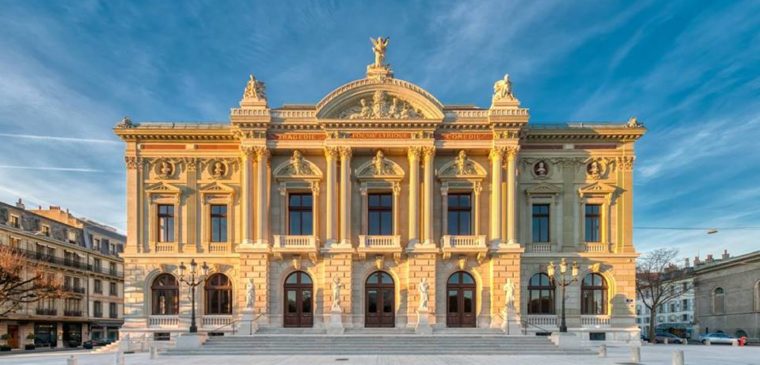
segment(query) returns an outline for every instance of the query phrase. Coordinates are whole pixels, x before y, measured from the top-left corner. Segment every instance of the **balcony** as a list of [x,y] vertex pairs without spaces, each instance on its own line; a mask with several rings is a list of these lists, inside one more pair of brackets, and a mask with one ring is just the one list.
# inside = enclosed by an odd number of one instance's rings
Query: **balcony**
[[551,243],[532,243],[528,245],[527,246],[527,251],[533,253],[549,253],[553,251]]
[[57,315],[57,309],[45,308],[36,308],[35,314],[40,315],[53,316]]
[[156,328],[177,328],[179,325],[179,315],[150,315],[148,322],[149,327]]
[[610,315],[581,315],[581,326],[584,328],[605,328],[610,326]]
[[230,245],[229,243],[221,242],[213,242],[208,244],[208,253],[213,254],[224,254],[229,253],[230,249]]
[[85,293],[85,289],[84,287],[80,287],[64,286],[63,289],[65,291],[73,293],[83,294]]
[[318,242],[316,236],[312,235],[274,235],[274,243],[272,249],[274,254],[280,257],[284,254],[307,254],[315,258],[318,252]]
[[589,242],[585,244],[585,252],[592,253],[608,253],[609,251],[609,245],[605,243],[603,243]]
[[64,313],[65,316],[72,317],[82,317],[82,313],[83,314],[81,310],[65,310]]
[[158,253],[176,253],[177,251],[177,245],[178,244],[174,243],[157,242],[156,244],[155,242],[155,252]]
[[448,258],[453,254],[477,254],[479,260],[485,257],[488,250],[486,243],[486,235],[444,235],[442,238],[442,249],[444,258]]
[[395,256],[400,256],[402,252],[401,241],[400,236],[396,235],[359,235],[359,244],[357,248],[357,251],[360,256],[365,257],[367,253],[388,254],[392,254]]

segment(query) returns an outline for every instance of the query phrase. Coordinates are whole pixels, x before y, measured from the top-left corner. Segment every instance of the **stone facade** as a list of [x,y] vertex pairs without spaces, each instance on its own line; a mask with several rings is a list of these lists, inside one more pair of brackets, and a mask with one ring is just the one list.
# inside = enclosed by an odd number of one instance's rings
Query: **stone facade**
[[[514,95],[508,76],[496,82],[490,109],[444,104],[418,86],[394,77],[383,56],[367,67],[367,77],[340,86],[314,105],[289,105],[270,109],[263,84],[251,76],[239,106],[232,109],[229,123],[137,123],[125,118],[114,131],[126,144],[128,240],[126,248],[126,323],[123,330],[135,333],[177,333],[187,328],[191,307],[183,286],[179,314],[156,317],[150,308],[152,280],[162,273],[177,274],[178,265],[195,257],[231,279],[234,301],[230,315],[204,315],[204,295],[197,297],[202,331],[230,332],[245,308],[246,282],[253,279],[255,298],[253,307],[258,327],[283,327],[285,277],[295,271],[305,271],[313,281],[313,327],[324,328],[331,314],[333,277],[345,285],[340,300],[342,325],[347,328],[364,328],[368,306],[365,285],[372,272],[383,271],[391,276],[394,289],[392,309],[395,327],[414,327],[418,320],[419,284],[424,277],[430,283],[428,308],[432,327],[447,327],[447,282],[453,273],[464,271],[474,278],[476,327],[501,329],[504,319],[505,283],[515,282],[515,319],[528,333],[556,329],[556,314],[536,316],[527,314],[528,279],[564,258],[581,266],[581,275],[591,272],[604,276],[607,286],[603,313],[582,316],[579,280],[568,288],[568,323],[572,331],[608,333],[607,339],[637,338],[634,309],[636,251],[632,244],[632,223],[634,142],[646,132],[635,118],[623,123],[580,123],[528,125],[529,113]],[[384,235],[369,235],[368,197],[374,193],[390,194],[392,225]],[[296,192],[311,196],[310,235],[291,235],[288,200]],[[449,196],[462,193],[470,199],[464,231],[449,232]],[[222,242],[210,242],[209,206],[227,206],[227,238]],[[548,236],[540,243],[532,237],[533,205],[548,205]],[[159,240],[158,206],[174,206],[173,238]],[[584,220],[586,204],[598,207],[597,237],[587,243]],[[375,40],[375,52],[384,51],[388,41]]]
[[721,331],[732,336],[746,336],[753,342],[760,341],[760,250],[735,257],[731,257],[725,252],[721,259],[714,259],[710,254],[705,262],[695,260],[694,271],[696,332],[700,334]]
[[6,341],[13,349],[23,349],[29,334],[34,334],[37,346],[67,347],[78,346],[89,339],[118,339],[118,330],[122,323],[124,289],[123,274],[123,259],[119,257],[124,247],[125,237],[114,229],[90,220],[76,217],[56,206],[52,206],[47,209],[28,209],[20,201],[15,205],[0,203],[0,244],[9,246],[21,254],[32,263],[39,264],[63,283],[66,297],[24,304],[22,308],[0,319],[0,334],[7,334],[12,338]]

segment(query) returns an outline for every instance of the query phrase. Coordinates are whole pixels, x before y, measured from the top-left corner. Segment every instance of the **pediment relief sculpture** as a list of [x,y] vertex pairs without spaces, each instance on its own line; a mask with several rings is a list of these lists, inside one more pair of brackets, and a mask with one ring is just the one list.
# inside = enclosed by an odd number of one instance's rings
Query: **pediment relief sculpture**
[[298,150],[294,150],[292,155],[288,160],[277,167],[274,171],[274,176],[278,178],[321,178],[322,173],[316,165],[303,157],[302,153]]
[[347,108],[338,114],[339,119],[423,119],[424,116],[421,110],[407,101],[403,100],[396,96],[388,94],[386,91],[376,90],[371,97],[364,97],[360,98]]
[[398,164],[391,160],[386,158],[382,150],[378,150],[373,158],[369,161],[363,164],[356,169],[356,175],[359,179],[376,178],[402,178],[404,175],[404,171]]
[[464,178],[470,178],[474,177],[478,178],[482,178],[486,176],[486,169],[481,165],[468,157],[466,151],[460,150],[456,157],[441,167],[438,173],[439,178],[455,178],[459,177]]

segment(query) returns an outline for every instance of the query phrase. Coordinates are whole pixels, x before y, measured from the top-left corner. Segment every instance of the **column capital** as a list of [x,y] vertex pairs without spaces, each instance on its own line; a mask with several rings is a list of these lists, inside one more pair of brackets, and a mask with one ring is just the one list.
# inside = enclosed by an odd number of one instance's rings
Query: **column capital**
[[339,154],[339,150],[338,147],[330,146],[325,146],[324,149],[326,159],[330,160],[334,160],[338,158]]
[[514,159],[517,155],[519,153],[520,147],[518,146],[506,146],[505,149],[508,159]]
[[341,146],[339,147],[338,147],[341,160],[344,161],[351,158],[352,154],[352,149],[349,147],[345,146]]
[[409,146],[407,150],[407,155],[409,160],[418,160],[420,156],[422,151],[422,147],[420,146]]
[[502,146],[495,146],[494,148],[493,146],[489,152],[489,160],[494,161],[492,160],[497,159],[502,160],[504,156],[506,149],[506,147]]
[[269,151],[266,147],[260,146],[254,146],[253,149],[255,156],[256,160],[260,162],[269,158]]
[[425,146],[421,148],[422,150],[423,157],[426,161],[434,156],[435,152],[435,147],[431,146]]
[[617,158],[617,163],[623,171],[633,171],[633,166],[635,161],[635,157],[633,156],[622,156]]
[[125,158],[124,158],[127,169],[135,169],[142,168],[144,163],[143,159],[139,157],[135,156],[125,156]]

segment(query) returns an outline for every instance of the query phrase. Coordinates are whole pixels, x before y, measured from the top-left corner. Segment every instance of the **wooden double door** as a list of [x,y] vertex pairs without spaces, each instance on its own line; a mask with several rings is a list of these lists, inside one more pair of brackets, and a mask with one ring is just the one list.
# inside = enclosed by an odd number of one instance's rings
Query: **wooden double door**
[[301,271],[296,271],[288,276],[284,285],[284,327],[313,327],[313,283],[309,275]]
[[394,281],[388,273],[378,271],[370,275],[365,284],[365,327],[395,327],[395,288]]
[[476,286],[473,277],[468,273],[459,271],[450,276],[447,282],[447,327],[476,327]]

